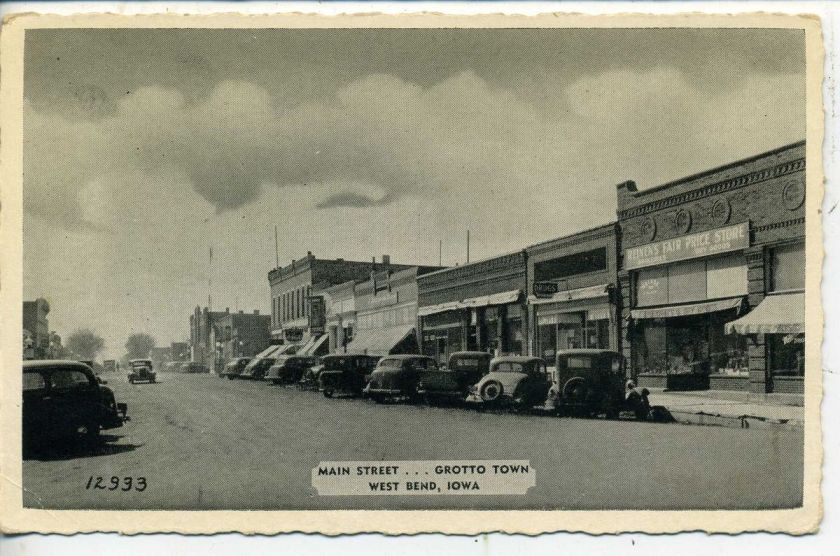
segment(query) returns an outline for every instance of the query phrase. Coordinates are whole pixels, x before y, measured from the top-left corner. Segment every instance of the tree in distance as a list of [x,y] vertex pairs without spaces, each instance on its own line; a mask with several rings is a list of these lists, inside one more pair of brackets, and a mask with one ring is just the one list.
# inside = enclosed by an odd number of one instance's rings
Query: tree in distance
[[86,328],[74,330],[67,339],[66,348],[75,356],[83,360],[93,360],[96,356],[103,348],[105,343],[103,339],[91,330]]
[[128,359],[144,359],[148,358],[151,351],[155,346],[156,344],[155,338],[146,333],[137,333],[129,336],[125,346],[127,351]]

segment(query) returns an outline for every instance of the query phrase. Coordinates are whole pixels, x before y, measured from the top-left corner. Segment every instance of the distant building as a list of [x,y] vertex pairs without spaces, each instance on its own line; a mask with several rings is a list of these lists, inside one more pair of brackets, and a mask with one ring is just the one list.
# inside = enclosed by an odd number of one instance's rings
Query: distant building
[[251,357],[262,351],[270,345],[269,329],[271,321],[270,315],[262,315],[256,310],[251,313],[240,311],[233,313],[228,313],[214,322],[211,333],[211,342],[217,352],[211,369],[218,373],[229,360],[236,357]]
[[171,352],[169,347],[155,347],[151,349],[149,357],[152,361],[155,368],[160,368],[165,363],[169,361],[171,356]]
[[[314,292],[318,293],[330,287],[350,281],[360,281],[369,279],[373,271],[395,271],[409,268],[413,266],[392,264],[388,255],[383,255],[381,263],[369,262],[347,261],[343,259],[318,259],[308,251],[307,256],[284,267],[271,270],[268,275],[271,292],[272,311],[271,316],[271,340],[276,343],[294,343],[307,344],[311,341],[316,342],[322,338],[326,339],[326,330],[320,330],[324,323],[319,322],[314,333],[310,329],[310,317],[314,316],[320,321],[324,315],[312,315],[310,309],[310,298]],[[320,299],[317,306],[320,311],[325,306]],[[315,349],[314,343],[311,348]]]
[[50,347],[50,334],[47,316],[50,310],[49,304],[44,298],[39,298],[33,301],[23,301],[23,329],[28,332],[29,348],[25,348],[24,357],[31,359],[43,359],[49,357]]
[[215,348],[211,342],[212,327],[216,321],[224,317],[228,312],[211,311],[206,307],[202,308],[197,306],[190,318],[190,360],[210,366],[213,364]]
[[190,344],[187,342],[172,342],[170,348],[170,360],[176,362],[185,362],[190,360]]

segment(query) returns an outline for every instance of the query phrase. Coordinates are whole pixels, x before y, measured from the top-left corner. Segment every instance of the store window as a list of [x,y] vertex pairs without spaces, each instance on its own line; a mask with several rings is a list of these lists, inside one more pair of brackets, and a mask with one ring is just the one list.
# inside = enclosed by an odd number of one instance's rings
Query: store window
[[641,373],[664,374],[695,374],[699,375],[722,374],[743,376],[748,375],[748,357],[746,337],[736,334],[724,335],[724,323],[733,318],[731,310],[717,313],[666,319],[647,319],[638,321],[632,340],[636,369]]
[[639,307],[686,303],[740,296],[748,293],[747,265],[743,254],[735,253],[728,255],[702,260],[693,260],[675,263],[671,265],[641,269],[636,274],[636,302],[635,306]]
[[771,291],[800,290],[804,289],[805,285],[805,258],[804,243],[799,244],[775,248],[771,250]]
[[505,349],[508,353],[519,354],[523,354],[524,343],[522,313],[520,305],[507,305],[507,314],[505,330]]
[[780,376],[804,376],[805,359],[804,354],[804,334],[767,334],[766,339],[770,368],[773,375]]

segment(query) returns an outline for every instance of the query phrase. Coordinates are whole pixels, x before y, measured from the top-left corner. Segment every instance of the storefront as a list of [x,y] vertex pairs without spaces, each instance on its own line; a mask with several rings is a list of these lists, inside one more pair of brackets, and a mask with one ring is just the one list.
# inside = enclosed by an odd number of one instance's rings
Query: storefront
[[714,389],[743,390],[758,393],[802,391],[804,333],[804,259],[804,144],[796,144],[652,189],[638,192],[632,182],[618,185],[618,208],[623,264],[618,280],[625,305],[621,320],[625,354],[641,385],[674,389]]
[[419,353],[419,343],[416,329],[417,319],[417,277],[438,268],[434,267],[412,267],[406,270],[376,273],[367,281],[355,285],[355,305],[356,314],[352,340],[344,347],[347,353],[375,355],[404,354]]
[[528,257],[528,306],[531,317],[533,334],[529,340],[531,353],[543,358],[551,371],[559,350],[586,348],[618,350],[617,313],[615,290],[617,239],[615,222],[531,246],[526,249]]
[[324,292],[326,301],[326,322],[329,346],[328,353],[344,353],[348,344],[353,341],[356,324],[355,291],[355,281],[351,281],[329,288]]
[[460,351],[482,351],[497,354],[525,354],[527,350],[527,311],[523,291],[526,286],[526,257],[524,251],[514,253],[430,273],[418,278],[419,314],[422,353],[433,357],[444,364],[451,354]]

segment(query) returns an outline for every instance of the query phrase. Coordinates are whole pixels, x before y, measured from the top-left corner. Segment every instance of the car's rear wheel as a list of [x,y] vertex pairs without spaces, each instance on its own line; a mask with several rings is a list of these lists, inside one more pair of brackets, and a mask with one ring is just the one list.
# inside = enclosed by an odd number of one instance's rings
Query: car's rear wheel
[[323,392],[324,397],[328,398],[332,398],[334,394],[334,392],[332,388],[325,388]]

